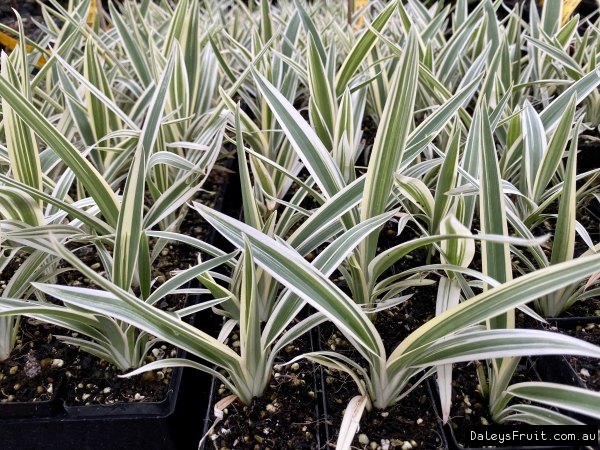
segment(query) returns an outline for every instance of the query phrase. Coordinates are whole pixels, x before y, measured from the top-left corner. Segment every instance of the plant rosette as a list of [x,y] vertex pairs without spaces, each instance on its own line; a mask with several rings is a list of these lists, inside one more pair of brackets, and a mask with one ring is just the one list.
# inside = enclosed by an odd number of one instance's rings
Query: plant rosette
[[[301,361],[287,365],[283,359],[279,358],[273,368],[270,381],[264,394],[260,397],[253,398],[250,405],[244,405],[235,401],[220,409],[219,404],[230,397],[230,393],[220,381],[212,378],[210,401],[208,407],[200,450],[204,450],[216,445],[220,448],[252,449],[259,448],[321,448],[321,436],[325,434],[318,399],[323,391],[319,367],[308,361]],[[313,335],[309,333],[283,348],[281,357],[292,357],[313,350]],[[239,346],[238,336],[239,330],[234,330],[229,342],[234,350]]]

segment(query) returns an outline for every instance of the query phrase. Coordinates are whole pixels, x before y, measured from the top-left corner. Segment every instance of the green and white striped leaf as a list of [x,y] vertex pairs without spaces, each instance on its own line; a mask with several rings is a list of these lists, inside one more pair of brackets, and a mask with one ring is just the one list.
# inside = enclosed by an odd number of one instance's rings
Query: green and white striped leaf
[[563,409],[583,414],[597,419],[600,418],[600,394],[586,389],[554,383],[538,382],[523,382],[509,387],[506,391],[508,395],[514,396],[528,400],[543,403]]
[[[408,142],[408,136],[413,123],[413,116],[418,80],[418,37],[413,29],[409,35],[406,49],[399,64],[399,68],[395,73],[382,117],[370,157],[361,211],[361,221],[383,213],[386,209],[394,181],[394,174],[398,169]],[[378,233],[372,233],[360,247],[360,265],[364,269],[376,253]]]
[[163,115],[174,64],[174,55],[178,54],[174,51],[167,65],[164,70],[150,105],[149,110],[127,179],[121,208],[116,229],[113,272],[113,282],[122,289],[129,290],[137,262],[142,226],[144,207],[145,182],[147,163],[157,137]]

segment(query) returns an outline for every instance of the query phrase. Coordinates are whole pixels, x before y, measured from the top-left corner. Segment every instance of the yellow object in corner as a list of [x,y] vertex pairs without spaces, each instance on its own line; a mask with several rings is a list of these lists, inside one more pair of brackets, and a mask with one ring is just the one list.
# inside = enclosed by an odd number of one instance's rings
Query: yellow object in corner
[[564,25],[570,18],[579,4],[581,3],[581,0],[563,0],[563,11],[562,20],[561,24]]
[[[354,0],[354,10],[355,12],[367,5],[368,1],[369,0]],[[360,28],[364,26],[364,19],[362,14],[358,19],[356,23],[356,27]]]
[[97,4],[96,0],[91,0],[91,1],[86,22],[90,27],[92,27],[94,22],[97,11]]
[[[0,45],[4,47],[9,50],[13,50],[19,43],[19,41],[4,33],[0,31]],[[37,62],[37,66],[42,66],[46,63],[46,59],[44,55],[41,55]],[[33,51],[33,47],[29,45],[26,45],[26,51],[29,52]]]

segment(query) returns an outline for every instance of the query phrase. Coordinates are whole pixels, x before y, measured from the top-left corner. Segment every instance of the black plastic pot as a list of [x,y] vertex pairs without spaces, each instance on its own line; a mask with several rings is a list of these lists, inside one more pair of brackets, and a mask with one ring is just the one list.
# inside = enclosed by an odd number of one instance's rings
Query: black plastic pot
[[600,143],[596,142],[581,142],[581,140],[578,144],[577,165],[577,169],[578,173],[583,173],[587,171],[595,169],[600,167],[600,158],[598,158],[598,153],[600,149]]
[[[471,447],[464,447],[458,442],[450,423],[446,423],[442,428],[444,434],[448,445],[449,450],[484,450],[483,448]],[[507,446],[501,448],[508,450],[576,450],[577,447],[569,446],[515,446],[511,447]],[[436,414],[440,417],[438,411],[441,411],[441,406],[439,398],[439,392],[437,384],[433,378],[428,379],[429,387],[432,397],[432,404],[435,405]],[[540,379],[535,367],[529,358],[527,362],[528,367],[532,370],[534,376]],[[506,429],[510,429],[508,425]]]
[[[15,450],[25,449],[72,450],[126,449],[153,450],[181,450],[197,448],[200,430],[194,411],[204,411],[208,401],[209,377],[196,370],[179,368],[174,370],[168,395],[162,402],[118,404],[114,405],[67,408],[63,406],[59,394],[50,405],[34,417],[24,417],[23,410],[29,407],[23,404],[9,404],[0,422],[0,449]],[[10,413],[13,418],[6,418]]]
[[[210,386],[210,400],[208,403],[204,420],[204,426],[202,430],[202,437],[207,436],[198,450],[207,450],[213,448],[211,437],[207,435],[215,423],[214,409],[218,396],[218,380],[213,377]],[[323,421],[318,420],[317,425],[318,432],[315,435],[315,444],[314,449],[317,450],[321,449],[322,435],[324,435],[326,426],[322,426]],[[318,393],[322,392],[324,383],[322,380],[322,372],[319,366],[317,369],[319,375],[315,377],[313,388],[313,392]],[[314,349],[313,332],[309,332],[309,344],[312,352]],[[320,418],[319,400],[315,404],[315,417]],[[284,364],[286,361],[282,359],[276,363]],[[222,423],[221,421],[217,426],[217,429]]]
[[592,316],[588,317],[571,317],[549,318],[545,319],[552,325],[560,329],[574,329],[578,326],[585,326],[591,323],[598,324],[600,323],[600,316]]
[[[177,368],[173,370],[168,395],[162,402],[139,402],[79,407],[64,406],[62,391],[57,384],[53,398],[43,402],[0,404],[0,450],[116,450],[197,450],[202,428],[200,421],[201,414],[206,410],[210,398],[211,376],[190,368]],[[198,322],[195,314],[186,319],[204,331],[214,333],[214,322],[206,321]],[[227,180],[218,189],[215,200],[215,209],[221,209],[228,184]],[[192,305],[200,301],[200,297],[189,295],[187,304]],[[206,240],[212,244],[216,238],[216,230],[211,230]],[[186,353],[180,350],[176,357],[186,357]]]
[[[321,431],[321,440],[324,444],[325,450],[335,450],[335,441],[333,441],[334,434],[334,430],[330,429],[331,422],[327,408],[327,385],[325,381],[325,375],[322,366],[319,367],[322,388],[318,393],[320,398],[323,416]],[[449,449],[448,443],[444,434],[442,422],[436,404],[433,400],[433,396],[427,379],[424,383],[432,406],[434,410],[437,421],[438,433],[440,437],[440,443],[434,450],[445,450]],[[317,343],[317,347],[319,351],[324,351],[329,349],[323,348],[322,342],[320,338],[321,334],[321,326],[319,325],[316,329],[312,330],[312,341]],[[358,433],[361,433],[359,427]]]
[[53,393],[50,399],[44,401],[34,402],[0,403],[0,424],[3,419],[23,419],[41,417],[50,417],[60,413],[62,408],[58,396],[63,384],[62,378],[54,387]]

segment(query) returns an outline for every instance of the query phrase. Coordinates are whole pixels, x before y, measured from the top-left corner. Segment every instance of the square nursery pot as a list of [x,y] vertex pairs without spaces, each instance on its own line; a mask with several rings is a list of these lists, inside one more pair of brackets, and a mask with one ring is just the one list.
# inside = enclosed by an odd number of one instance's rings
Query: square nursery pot
[[[328,395],[328,385],[326,381],[326,374],[322,366],[318,367],[321,379],[320,383],[322,387],[319,392],[321,408],[323,412],[323,417],[321,429],[321,441],[325,450],[335,450],[336,446],[336,431],[328,411],[327,405]],[[439,442],[425,446],[416,447],[415,450],[448,450],[449,446],[446,437],[444,433],[442,421],[432,394],[428,379],[421,382],[426,392],[425,394],[433,410],[436,431],[439,438]],[[317,343],[318,351],[324,351],[329,350],[325,346],[321,336],[322,324],[312,331],[312,340]],[[354,350],[338,350],[338,351],[346,356],[350,357]],[[361,444],[359,447],[351,446],[352,449],[359,448],[368,449],[370,446]],[[400,446],[393,447],[393,443],[388,449],[402,450]],[[360,425],[356,435],[362,433]],[[365,420],[366,409],[361,420]],[[391,414],[389,418],[395,420]],[[351,379],[350,383],[355,383]],[[388,440],[392,441],[391,436]],[[361,425],[365,424],[362,421]]]
[[[215,420],[214,407],[218,400],[219,380],[213,377],[210,386],[210,399],[207,406],[201,437],[205,437],[198,449],[199,450],[209,450],[215,448],[222,448],[218,441],[219,437],[219,433],[208,435],[213,426],[217,429],[221,428],[227,416],[215,425]],[[321,444],[322,438],[325,434],[325,422],[320,415],[319,399],[316,400],[314,413],[316,418],[314,438],[309,443],[298,442],[291,448],[296,449],[309,449],[319,450],[323,448]],[[315,395],[320,395],[323,389],[322,384],[322,372],[320,366],[315,366],[315,375],[312,389]],[[311,351],[314,349],[314,343],[312,331],[307,334],[309,340],[308,345]],[[277,431],[281,427],[273,427],[265,439],[277,436]],[[276,364],[285,364],[288,359],[277,358]],[[256,444],[258,448],[264,448],[268,445],[268,441],[263,445]],[[269,419],[267,416],[263,422],[267,427],[269,424]],[[277,449],[280,447],[272,446],[273,450]],[[242,438],[242,436],[235,436],[235,438]],[[241,448],[235,445],[234,448]],[[215,370],[219,369],[215,367]]]
[[[209,403],[211,388],[211,376],[190,368],[174,368],[166,398],[159,402],[141,402],[69,407],[63,401],[66,383],[60,380],[54,388],[53,397],[48,401],[25,403],[0,403],[0,449],[13,450],[106,450],[110,449],[145,450],[179,450],[196,449],[201,436],[201,419]],[[214,333],[214,323],[205,322],[198,325],[195,313],[186,320],[207,332]],[[226,181],[220,185],[216,195],[215,210],[222,207],[227,185]],[[201,300],[199,296],[189,295],[187,304],[192,305]],[[206,240],[211,244],[215,239],[216,231],[212,229]],[[177,354],[178,358],[186,357],[186,353],[180,349]]]
[[[446,438],[449,450],[483,450],[491,447],[485,447],[481,448],[475,447],[465,447],[458,442],[453,429],[450,425],[450,423],[442,425],[443,432]],[[498,448],[509,450],[568,450],[587,449],[592,447],[557,446],[503,446]],[[428,381],[430,392],[432,396],[432,403],[438,417],[442,416],[437,412],[442,410],[439,398],[439,392],[437,384],[433,378],[429,378]],[[540,381],[540,376],[537,372],[535,366],[531,360],[528,358],[526,363],[534,378]],[[510,425],[506,425],[507,429],[510,429]]]
[[[205,410],[209,398],[210,376],[190,368],[174,368],[166,398],[159,402],[120,403],[112,405],[68,406],[62,401],[64,382],[55,388],[53,397],[49,401],[25,403],[0,403],[0,449],[98,450],[103,449],[175,450],[196,449],[200,436],[199,419],[189,412]],[[177,357],[185,357],[186,353],[179,349]]]
[[[25,449],[72,450],[126,449],[131,450],[181,450],[197,448],[201,429],[198,418],[189,412],[205,410],[209,397],[210,377],[196,370],[176,368],[173,373],[166,398],[159,402],[143,402],[73,407],[66,406],[61,399],[64,390],[58,385],[51,400],[41,402],[0,404],[0,449],[15,450]],[[185,357],[185,352],[180,350],[177,357]]]

